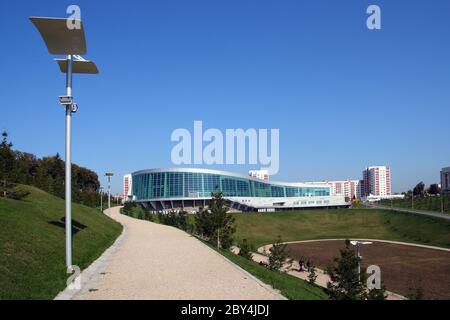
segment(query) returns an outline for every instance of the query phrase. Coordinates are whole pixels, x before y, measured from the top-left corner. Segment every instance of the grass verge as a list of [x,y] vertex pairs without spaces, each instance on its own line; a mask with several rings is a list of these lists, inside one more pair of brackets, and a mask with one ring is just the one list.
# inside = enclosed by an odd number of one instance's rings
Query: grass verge
[[[414,209],[419,210],[441,212],[442,207],[443,205],[444,213],[450,213],[450,195],[443,195],[441,196],[417,197],[414,198]],[[412,208],[412,198],[406,198],[404,199],[382,200],[381,199],[380,204],[387,206],[391,206],[410,209]]]
[[262,266],[255,262],[234,254],[228,250],[218,249],[206,242],[203,242],[219,253],[266,284],[267,284],[280,291],[282,295],[291,300],[329,300],[328,296],[322,288],[310,285],[310,284],[303,280],[284,273],[272,271],[263,266]]
[[[22,201],[0,198],[0,300],[9,299],[53,299],[66,285],[67,274],[65,264],[65,236],[64,215],[64,200],[51,195],[39,189],[28,186],[20,186],[20,188],[27,190],[31,193]],[[121,233],[122,226],[97,210],[78,204],[73,204],[73,263],[83,269],[87,267],[109,247]]]

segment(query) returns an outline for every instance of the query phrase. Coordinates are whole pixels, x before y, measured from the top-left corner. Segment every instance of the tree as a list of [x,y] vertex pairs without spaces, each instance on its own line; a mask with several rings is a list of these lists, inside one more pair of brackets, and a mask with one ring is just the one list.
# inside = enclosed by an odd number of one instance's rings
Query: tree
[[239,254],[238,255],[243,257],[249,260],[252,260],[253,256],[252,252],[251,251],[253,250],[252,245],[246,240],[248,239],[243,239],[243,241],[241,245],[240,246]]
[[230,247],[232,243],[232,236],[235,231],[234,222],[234,218],[228,213],[228,209],[225,203],[222,192],[212,192],[212,199],[209,206],[212,215],[213,227],[214,232],[217,237],[217,247],[220,248],[221,247],[226,249]]
[[331,298],[335,300],[363,300],[365,297],[365,292],[364,279],[359,280],[358,267],[358,258],[353,250],[347,244],[345,249],[340,249],[340,258],[334,259],[335,265],[326,269],[331,281],[327,283],[327,291]]
[[382,284],[380,289],[376,289],[376,288],[369,290],[366,295],[366,299],[369,300],[385,300],[387,297],[386,291],[386,287]]
[[414,196],[423,196],[424,194],[425,185],[422,181],[420,182],[414,187],[413,192]]
[[428,193],[432,195],[436,195],[440,194],[441,190],[441,189],[438,184],[431,184],[428,190],[427,191]]
[[234,220],[233,216],[229,213],[222,192],[213,192],[211,201],[209,205],[209,210],[201,210],[195,217],[197,232],[202,236],[206,238],[211,242],[215,243],[218,248],[228,249],[232,244],[232,237],[235,231]]
[[316,269],[314,265],[312,265],[310,269],[310,274],[308,276],[308,282],[312,285],[314,285],[316,281],[317,277]]
[[[13,144],[10,142],[8,142],[8,134],[5,130],[2,134],[2,141],[0,145],[0,179],[4,186],[11,182],[12,182],[14,173],[15,165],[15,155],[12,149]],[[6,187],[3,191],[3,196],[6,197]]]
[[269,269],[274,270],[280,271],[283,267],[288,258],[288,253],[287,255],[286,249],[287,245],[283,243],[281,237],[278,237],[277,241],[275,242],[269,250]]

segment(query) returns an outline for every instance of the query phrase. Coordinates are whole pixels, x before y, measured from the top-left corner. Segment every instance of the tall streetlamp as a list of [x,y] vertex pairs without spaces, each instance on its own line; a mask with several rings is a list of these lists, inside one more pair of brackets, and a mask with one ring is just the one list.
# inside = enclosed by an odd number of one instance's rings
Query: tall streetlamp
[[350,242],[354,247],[355,245],[357,250],[358,266],[358,281],[361,282],[361,263],[363,259],[363,256],[360,255],[360,246],[363,245],[369,245],[373,244],[372,242],[356,241],[350,241]]
[[65,123],[66,127],[65,148],[65,220],[66,242],[66,265],[68,270],[72,270],[72,240],[71,183],[71,121],[72,113],[76,112],[78,108],[77,104],[73,101],[72,90],[72,73],[97,74],[98,70],[94,62],[85,60],[78,55],[85,55],[87,51],[83,25],[80,20],[59,18],[35,17],[30,17],[31,22],[33,23],[41,35],[45,43],[50,54],[61,55],[65,55],[66,59],[54,59],[58,64],[61,71],[66,74],[66,96],[59,96],[59,100],[65,109]]
[[115,175],[111,172],[108,172],[104,175],[107,177],[108,181],[108,207],[110,210],[111,206],[111,201],[110,184],[110,180],[112,176],[113,176]]
[[100,194],[100,200],[101,208],[101,212],[103,212],[103,200],[102,202],[103,196],[103,187],[101,187],[99,188]]

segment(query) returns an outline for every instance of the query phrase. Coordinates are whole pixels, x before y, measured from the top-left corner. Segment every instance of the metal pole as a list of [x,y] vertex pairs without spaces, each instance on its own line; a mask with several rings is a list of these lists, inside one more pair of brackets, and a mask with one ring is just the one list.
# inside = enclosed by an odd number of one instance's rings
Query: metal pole
[[[72,111],[70,105],[67,105],[65,110],[66,114],[66,132],[65,161],[65,218],[66,240],[66,265],[69,271],[72,269],[72,232],[71,201],[71,117]],[[66,95],[72,97],[72,55],[68,55],[67,58],[66,91]]]
[[361,243],[357,242],[357,250],[358,266],[358,282],[361,282],[361,275],[360,277],[361,271],[361,266],[360,251],[360,247],[359,249],[360,244]]
[[101,188],[100,191],[100,198],[101,202],[100,200],[101,204],[101,212],[103,212],[103,201],[102,203],[103,193]]
[[108,176],[108,207],[110,210],[111,206],[111,202],[110,187],[110,176]]

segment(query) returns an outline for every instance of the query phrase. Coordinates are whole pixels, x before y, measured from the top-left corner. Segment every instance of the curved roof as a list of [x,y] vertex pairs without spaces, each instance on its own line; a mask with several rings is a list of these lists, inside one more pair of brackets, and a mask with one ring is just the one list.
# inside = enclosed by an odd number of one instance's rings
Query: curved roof
[[287,186],[298,187],[329,187],[323,185],[307,183],[295,182],[289,182],[267,181],[262,180],[246,175],[238,174],[225,171],[208,169],[198,168],[158,168],[156,169],[149,169],[137,171],[132,173],[133,176],[136,175],[152,173],[173,172],[178,172],[199,173],[221,175],[226,176],[246,179],[268,184],[273,185]]

